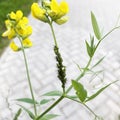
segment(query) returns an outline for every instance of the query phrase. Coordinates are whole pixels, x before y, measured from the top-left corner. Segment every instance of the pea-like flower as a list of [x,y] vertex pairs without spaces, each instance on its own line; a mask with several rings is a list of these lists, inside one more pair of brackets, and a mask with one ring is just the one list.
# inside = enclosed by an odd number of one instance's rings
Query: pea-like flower
[[10,45],[10,47],[13,51],[17,52],[15,51],[19,51],[19,47],[16,45],[14,41],[12,41]]
[[31,7],[31,9],[33,17],[34,17],[44,22],[48,22],[48,19],[46,15],[46,10],[38,5],[38,3],[33,3]]
[[64,0],[63,0],[59,3],[58,4],[57,0],[50,0],[52,1],[47,0],[43,0],[42,5],[43,6],[39,6],[38,3],[33,3],[31,7],[32,15],[36,18],[44,22],[46,22],[51,23],[49,22],[53,21],[60,25],[63,24],[68,21],[68,17],[65,15],[69,12],[69,8],[67,2]]
[[56,20],[61,18],[67,14],[69,10],[68,5],[64,0],[59,3],[55,0],[52,0],[50,3],[50,10],[48,12],[49,16],[53,19],[51,20]]
[[[32,34],[32,27],[28,25],[28,21],[27,17],[24,17],[22,11],[20,10],[19,9],[16,13],[12,12],[9,14],[8,15],[8,20],[5,21],[5,23],[7,30],[1,35],[4,37],[8,37],[9,40],[10,38],[10,40],[16,37],[16,36],[20,38],[21,38],[22,42],[24,48],[27,48],[32,46],[32,42],[30,41],[28,37]],[[16,45],[14,41],[12,41],[10,45],[11,48],[15,51],[19,51],[21,48]]]

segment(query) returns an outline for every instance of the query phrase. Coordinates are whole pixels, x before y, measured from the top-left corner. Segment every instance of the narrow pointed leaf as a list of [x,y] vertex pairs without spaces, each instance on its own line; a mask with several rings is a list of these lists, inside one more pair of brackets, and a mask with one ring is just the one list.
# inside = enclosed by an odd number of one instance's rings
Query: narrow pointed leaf
[[31,118],[34,120],[35,117],[33,113],[28,109],[21,105],[18,105],[25,110],[28,114],[30,117]]
[[72,85],[76,92],[76,94],[82,103],[83,102],[84,102],[87,97],[87,92],[84,88],[82,84],[74,80],[72,80]]
[[91,48],[87,41],[86,40],[86,44],[87,52],[90,58],[91,56],[92,58],[92,53]]
[[95,35],[98,40],[102,39],[101,38],[101,35],[97,21],[95,15],[94,16],[93,12],[91,12],[91,18],[93,30]]
[[85,102],[87,102],[93,99],[99,95],[101,93],[112,84],[116,83],[116,82],[119,80],[115,81],[107,85],[100,89],[94,94],[89,97],[88,98]]
[[79,96],[71,95],[67,95],[66,97],[73,99],[77,99],[78,97]]
[[94,46],[94,36],[90,36],[91,44],[91,48],[95,47]]
[[82,68],[76,63],[75,63],[80,71],[81,72],[82,72]]
[[92,70],[94,68],[104,60],[105,56],[103,57],[99,60],[98,59],[97,63],[94,63],[96,64],[92,66]]
[[14,120],[18,120],[18,118],[20,115],[22,111],[22,109],[20,108],[15,115],[16,116],[12,119]]
[[[20,99],[15,99],[18,101],[30,104],[34,104],[34,101],[30,98],[18,98]],[[35,101],[36,104],[39,104],[37,103],[39,102]]]
[[45,115],[41,118],[39,119],[42,120],[50,120],[55,118],[59,116],[60,115],[52,114],[49,114]]
[[41,106],[42,105],[54,100],[56,99],[53,98],[51,99],[44,99],[40,101]]
[[53,91],[43,94],[43,96],[62,96],[62,92],[60,91]]

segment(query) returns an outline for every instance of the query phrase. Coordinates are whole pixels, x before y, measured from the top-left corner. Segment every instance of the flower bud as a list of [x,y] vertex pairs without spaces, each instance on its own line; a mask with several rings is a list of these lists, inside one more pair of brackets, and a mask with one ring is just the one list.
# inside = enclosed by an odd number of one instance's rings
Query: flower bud
[[68,17],[66,16],[61,17],[63,18],[57,19],[55,22],[60,25],[61,25],[67,22],[68,21]]

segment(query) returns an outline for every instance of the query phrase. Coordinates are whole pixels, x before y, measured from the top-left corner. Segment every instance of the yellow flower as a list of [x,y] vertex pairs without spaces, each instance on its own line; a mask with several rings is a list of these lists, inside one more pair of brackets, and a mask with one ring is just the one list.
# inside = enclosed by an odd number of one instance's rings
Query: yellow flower
[[31,11],[33,16],[34,17],[44,22],[47,22],[48,20],[48,18],[46,16],[46,10],[42,8],[37,4],[39,3],[33,3],[31,7]]
[[10,14],[10,18],[14,20],[19,21],[23,16],[23,14],[21,10],[18,10],[16,13],[12,12]]
[[16,21],[11,20],[7,20],[6,19],[5,24],[7,28],[7,32],[6,30],[2,35],[4,37],[8,37],[8,39],[11,39],[17,35],[19,35],[23,38],[25,38],[32,34],[32,27],[30,26],[28,26],[28,21],[27,17],[23,17],[23,15],[22,11],[18,10],[16,13],[12,12],[11,11],[10,18],[15,20]]
[[16,34],[13,28],[10,28],[6,30],[2,35],[4,37],[8,37],[8,39],[13,39],[11,38],[15,37]]
[[26,17],[24,17],[20,20],[19,21],[17,25],[18,26],[22,27],[22,28],[26,26],[28,23],[28,18]]
[[54,20],[58,19],[64,16],[68,13],[69,9],[68,4],[63,0],[60,2],[60,5],[56,0],[52,0],[50,4],[51,9],[52,10],[48,11],[49,16],[53,19],[51,20]]
[[5,23],[5,24],[7,28],[7,30],[1,35],[4,37],[8,37],[8,39],[13,39],[11,38],[15,37],[16,34],[13,28],[12,24],[10,20],[6,20]]
[[[7,30],[1,35],[4,37],[8,37],[8,39],[11,39],[17,36],[21,37],[19,38],[22,39],[22,43],[24,48],[27,48],[32,46],[32,42],[28,39],[28,36],[32,34],[32,27],[30,26],[28,26],[28,21],[27,17],[23,17],[23,15],[22,11],[18,10],[16,13],[12,12],[9,14],[9,16],[8,20],[5,21],[5,26],[6,24]],[[10,45],[10,46],[13,51],[17,51],[21,50],[21,47],[17,46],[13,40]]]
[[19,51],[19,47],[16,45],[14,41],[13,40],[10,44],[10,48],[14,51],[17,52],[15,51]]
[[32,34],[32,27],[27,25],[28,23],[28,19],[25,17],[24,17],[20,20],[19,20],[18,24],[17,24],[15,29],[16,29],[17,34],[18,34],[22,37],[24,38],[27,37]]
[[23,40],[22,43],[25,49],[26,48],[32,47],[32,43],[29,38],[27,38]]
[[22,28],[23,27],[16,29],[17,33],[22,37],[25,38],[31,35],[32,33],[32,27],[30,26],[25,26],[26,27]]

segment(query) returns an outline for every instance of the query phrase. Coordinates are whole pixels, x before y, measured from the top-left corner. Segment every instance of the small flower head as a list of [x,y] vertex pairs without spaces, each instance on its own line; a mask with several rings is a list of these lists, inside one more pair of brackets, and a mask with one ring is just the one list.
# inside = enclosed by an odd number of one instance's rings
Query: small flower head
[[37,3],[33,3],[33,4],[31,8],[32,12],[32,15],[36,18],[42,21],[50,23],[50,21],[53,21],[60,25],[66,22],[67,22],[68,19],[65,15],[68,13],[69,9],[67,2],[64,0],[63,0],[59,3],[58,4],[57,0],[50,0],[52,1],[47,0],[43,0],[42,2],[42,6],[39,6]]
[[[22,11],[18,10],[15,14],[15,12],[11,12],[8,16],[8,20],[5,21],[5,23],[7,30],[1,35],[4,37],[8,37],[8,39],[12,39],[17,36],[18,36],[23,40],[22,42],[26,45],[22,45],[27,48],[32,46],[30,40],[28,40],[28,38],[32,33],[32,27],[28,25],[28,21],[27,17],[24,17]],[[20,49],[15,43],[13,40],[10,45],[10,47],[11,47],[13,51],[19,51]],[[27,42],[25,42],[26,40],[27,38]],[[29,43],[29,44],[26,43],[30,42]]]

